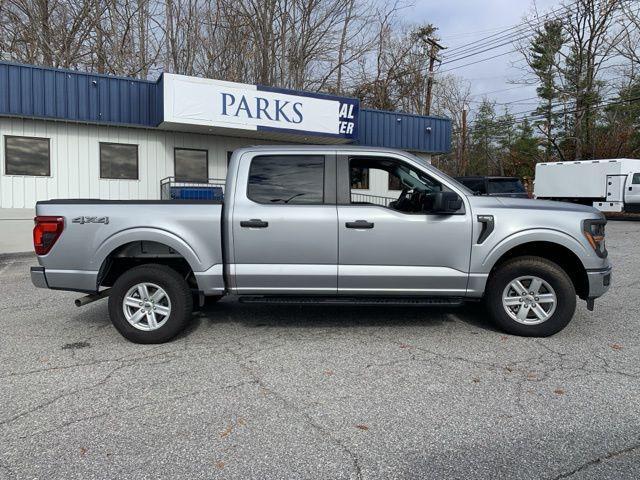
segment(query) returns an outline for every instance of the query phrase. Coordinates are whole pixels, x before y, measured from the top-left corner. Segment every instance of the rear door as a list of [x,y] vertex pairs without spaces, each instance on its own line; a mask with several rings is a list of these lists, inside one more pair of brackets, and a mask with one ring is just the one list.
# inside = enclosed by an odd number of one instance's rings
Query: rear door
[[335,155],[300,153],[300,154],[257,155],[248,161],[240,161],[232,214],[233,258],[229,265],[231,277],[239,294],[335,294],[337,290],[337,211],[335,203]]
[[636,205],[640,204],[640,172],[635,172],[630,175],[627,181],[625,196],[625,203],[630,204]]

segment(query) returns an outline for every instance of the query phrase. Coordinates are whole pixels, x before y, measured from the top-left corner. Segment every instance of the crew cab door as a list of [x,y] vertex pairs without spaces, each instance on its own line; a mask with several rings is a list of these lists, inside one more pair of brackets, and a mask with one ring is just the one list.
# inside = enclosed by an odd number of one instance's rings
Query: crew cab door
[[[420,168],[418,164],[397,158],[386,158],[382,156],[347,156],[338,158],[338,221],[339,243],[338,294],[403,295],[465,295],[467,286],[470,257],[472,224],[468,204],[455,214],[432,214],[400,205],[411,193],[410,185],[389,171],[394,169],[393,163],[400,164],[415,177],[420,177],[428,189],[451,189]],[[403,188],[403,193],[398,192],[397,188]]]
[[335,202],[335,155],[308,153],[266,154],[241,159],[238,168],[236,185],[233,196],[231,259],[229,269],[232,286],[238,294],[335,294],[337,290],[337,214]]
[[640,205],[640,172],[636,172],[629,175],[626,185],[626,190],[624,198],[625,199],[625,203],[629,204]]

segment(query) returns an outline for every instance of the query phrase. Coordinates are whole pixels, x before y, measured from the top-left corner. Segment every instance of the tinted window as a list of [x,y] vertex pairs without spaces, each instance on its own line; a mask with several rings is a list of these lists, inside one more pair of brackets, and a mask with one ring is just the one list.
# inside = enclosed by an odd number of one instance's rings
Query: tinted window
[[100,176],[104,179],[127,179],[138,180],[138,146],[126,144],[100,143]]
[[526,192],[520,180],[516,179],[492,179],[488,181],[487,190],[488,188],[488,193],[524,193]]
[[458,179],[460,182],[474,192],[482,193],[482,194],[486,193],[484,179],[478,179],[466,178],[468,179],[461,178],[463,179]]
[[640,173],[634,173],[632,183],[635,184],[640,184]]
[[203,150],[176,148],[174,152],[175,160],[175,176],[177,181],[208,182],[208,152]]
[[324,156],[300,156],[288,155],[286,156],[261,156],[253,159],[251,165],[249,174],[248,197],[255,202],[269,204],[318,204],[324,202]]
[[21,137],[5,136],[5,174],[10,175],[50,176],[50,147],[48,138]]

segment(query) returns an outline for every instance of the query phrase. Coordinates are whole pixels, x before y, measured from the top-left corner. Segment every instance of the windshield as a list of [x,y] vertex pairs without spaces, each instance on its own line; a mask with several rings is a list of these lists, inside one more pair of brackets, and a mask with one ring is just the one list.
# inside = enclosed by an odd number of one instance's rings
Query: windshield
[[525,189],[519,179],[515,178],[509,179],[489,179],[487,187],[488,193],[492,194],[501,193],[526,193]]

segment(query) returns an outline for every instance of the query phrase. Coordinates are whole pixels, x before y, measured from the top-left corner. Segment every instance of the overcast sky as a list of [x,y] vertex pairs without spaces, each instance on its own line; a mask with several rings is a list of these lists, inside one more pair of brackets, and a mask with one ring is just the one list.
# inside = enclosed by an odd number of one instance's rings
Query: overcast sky
[[[476,41],[522,22],[523,18],[533,7],[533,0],[414,0],[414,6],[406,9],[401,15],[411,24],[431,23],[438,27],[442,44],[450,49],[471,42]],[[521,78],[524,73],[516,67],[524,65],[518,53],[511,53],[494,59],[459,68],[449,72],[470,80],[474,100],[481,100],[483,93],[506,89],[510,90],[487,95],[498,102],[509,102],[535,96],[535,87],[517,86],[509,82]],[[459,66],[485,58],[501,54],[513,49],[510,44],[502,47],[442,66],[441,70]],[[557,8],[561,5],[559,0],[536,0],[537,10],[543,13]],[[534,109],[535,105],[528,105],[532,100],[510,106],[511,113],[516,113]]]

